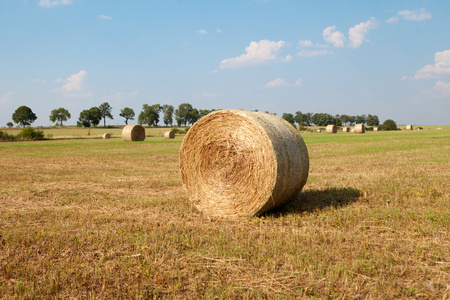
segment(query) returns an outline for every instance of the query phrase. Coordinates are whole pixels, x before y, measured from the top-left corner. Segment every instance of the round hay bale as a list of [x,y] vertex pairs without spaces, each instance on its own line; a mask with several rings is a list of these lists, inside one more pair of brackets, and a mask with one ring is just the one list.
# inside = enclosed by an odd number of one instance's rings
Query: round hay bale
[[316,131],[319,133],[321,133],[321,130],[319,129]]
[[349,132],[349,128],[347,127],[343,127],[342,130],[344,132]]
[[329,124],[331,125],[327,125],[326,130],[326,132],[331,134],[332,133],[337,133],[337,126],[335,125]]
[[175,133],[172,131],[166,131],[164,134],[164,138],[167,139],[174,139],[175,137]]
[[356,129],[352,128],[351,127],[350,132],[355,132],[355,130]]
[[411,125],[406,125],[406,130],[413,130],[413,126]]
[[145,129],[143,126],[139,125],[127,125],[123,128],[122,133],[122,137],[124,141],[144,141],[145,139]]
[[373,131],[378,131],[379,130],[377,126],[375,126],[374,128],[373,126]]
[[354,130],[355,133],[360,134],[365,133],[365,128],[363,124],[356,124]]
[[103,139],[110,139],[111,137],[112,136],[108,133],[104,133],[106,134],[103,134]]
[[246,217],[261,214],[296,197],[306,183],[309,169],[309,158],[306,146],[301,136],[295,128],[283,119],[274,115],[258,112],[238,110],[221,110],[206,115],[193,125],[183,140],[180,150],[180,167],[183,184],[192,203],[201,211],[209,216],[234,217]]

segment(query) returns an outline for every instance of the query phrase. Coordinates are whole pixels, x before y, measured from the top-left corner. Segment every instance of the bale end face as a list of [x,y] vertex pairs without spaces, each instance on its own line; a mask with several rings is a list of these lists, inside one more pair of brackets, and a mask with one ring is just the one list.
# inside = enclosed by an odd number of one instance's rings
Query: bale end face
[[406,128],[406,130],[413,130],[413,126],[411,125],[407,125]]
[[180,168],[183,184],[192,203],[201,211],[209,216],[230,217],[247,217],[257,215],[282,204],[297,196],[306,182],[309,168],[309,159],[307,150],[303,140],[297,130],[287,122],[280,118],[272,115],[263,113],[237,110],[220,110],[203,117],[193,125],[183,140],[180,150]]
[[326,131],[326,132],[330,134],[333,133],[337,133],[337,126],[335,125],[330,125],[332,124],[328,125],[327,124]]
[[171,131],[166,131],[164,134],[164,138],[167,139],[173,139],[175,138],[175,134],[174,132],[170,130]]
[[365,126],[362,124],[356,124],[354,128],[354,132],[358,134],[366,133],[365,132]]
[[144,141],[145,139],[145,128],[140,125],[127,125],[123,128],[122,132],[122,136],[123,140],[127,142],[130,141]]
[[112,136],[108,133],[104,133],[106,134],[103,134],[103,139],[110,139],[111,137]]

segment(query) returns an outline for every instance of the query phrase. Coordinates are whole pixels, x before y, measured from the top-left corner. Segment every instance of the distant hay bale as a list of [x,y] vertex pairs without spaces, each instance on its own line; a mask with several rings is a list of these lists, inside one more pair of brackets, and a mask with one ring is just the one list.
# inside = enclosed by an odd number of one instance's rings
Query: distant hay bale
[[352,128],[351,127],[350,132],[355,132],[355,130],[356,129]]
[[374,128],[373,126],[373,131],[378,131],[378,127],[376,125]]
[[140,125],[127,125],[123,128],[122,133],[122,137],[124,141],[144,141],[145,139],[145,128]]
[[321,130],[319,129],[316,131],[319,133],[321,133]]
[[331,125],[327,125],[326,129],[326,133],[337,133],[337,126],[335,125],[329,124]]
[[258,112],[238,110],[221,110],[206,115],[193,125],[183,140],[180,150],[180,167],[183,184],[189,196],[190,201],[201,211],[209,216],[234,217],[254,216],[281,205],[297,196],[307,181],[309,166],[309,158],[306,146],[299,132],[287,122],[281,118],[274,115]]
[[343,127],[342,130],[344,132],[349,132],[349,128],[347,127]]
[[174,139],[175,137],[175,132],[174,132],[170,130],[171,131],[166,131],[164,134],[164,138],[167,139]]
[[413,130],[413,126],[411,125],[406,125],[406,130]]
[[111,137],[112,136],[108,133],[104,133],[106,134],[103,134],[103,139],[110,139]]
[[365,133],[365,128],[363,124],[356,124],[354,130],[355,133],[360,134]]

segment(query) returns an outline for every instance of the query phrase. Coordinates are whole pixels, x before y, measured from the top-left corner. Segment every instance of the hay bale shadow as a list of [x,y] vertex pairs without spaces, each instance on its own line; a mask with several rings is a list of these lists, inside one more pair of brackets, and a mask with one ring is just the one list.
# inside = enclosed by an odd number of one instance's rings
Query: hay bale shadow
[[361,195],[360,191],[354,188],[345,187],[347,188],[328,188],[321,190],[309,190],[302,192],[293,200],[284,205],[269,211],[264,216],[281,216],[293,213],[310,213],[330,207],[338,208],[346,206],[358,200]]

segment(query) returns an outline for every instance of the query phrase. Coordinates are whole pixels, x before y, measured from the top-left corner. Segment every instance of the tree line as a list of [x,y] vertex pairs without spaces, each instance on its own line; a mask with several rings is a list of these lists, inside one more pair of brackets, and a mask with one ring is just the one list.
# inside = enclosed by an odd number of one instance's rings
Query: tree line
[[[181,103],[176,110],[173,105],[148,104],[144,104],[141,111],[138,116],[137,121],[139,125],[158,126],[162,114],[162,120],[165,126],[173,126],[174,120],[179,127],[193,124],[200,118],[216,110],[214,109],[210,110],[194,108],[190,103]],[[380,124],[378,116],[369,114],[351,116],[346,114],[333,116],[327,113],[303,113],[298,110],[295,114],[289,113],[283,113],[282,118],[292,124],[296,124],[299,126],[326,126],[332,124],[339,126],[349,126],[357,124],[364,124],[368,126],[377,126]],[[98,106],[81,111],[76,125],[86,127],[97,126],[103,119],[103,126],[106,126],[106,119],[114,119],[112,113],[112,107],[107,101]],[[15,123],[24,127],[34,122],[38,118],[28,106],[21,106],[13,113],[12,118]],[[49,117],[50,121],[54,122],[58,125],[63,126],[63,122],[67,122],[72,116],[67,109],[61,107],[57,109],[52,110]],[[129,120],[134,120],[136,115],[132,108],[126,107],[120,110],[119,116],[125,119],[124,121],[127,126]],[[12,127],[13,123],[8,121],[7,126]]]

